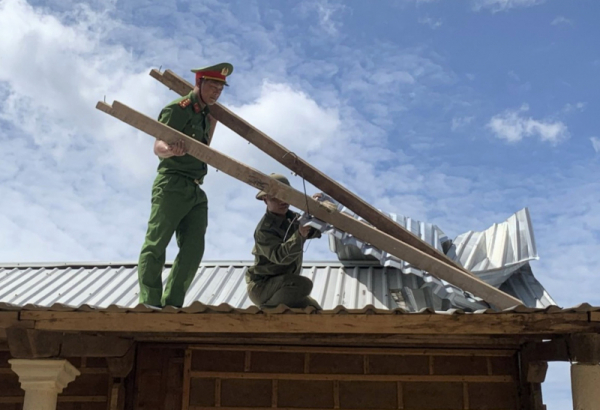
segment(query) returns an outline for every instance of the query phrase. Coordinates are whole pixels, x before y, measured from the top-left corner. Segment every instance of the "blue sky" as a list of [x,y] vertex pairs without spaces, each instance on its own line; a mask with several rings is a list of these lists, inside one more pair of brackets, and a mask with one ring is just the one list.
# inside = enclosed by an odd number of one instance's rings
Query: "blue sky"
[[[116,99],[154,117],[175,95],[147,75],[150,68],[170,68],[192,80],[189,69],[226,60],[236,66],[222,103],[381,209],[434,223],[452,237],[468,230],[482,230],[527,206],[531,212],[540,260],[532,265],[535,274],[562,307],[585,302],[600,305],[596,282],[600,260],[600,120],[597,114],[600,103],[600,51],[598,47],[600,4],[593,0],[524,0],[270,1],[127,1],[92,2],[0,0],[0,137],[4,154],[0,166],[0,262],[137,260],[149,212],[150,187],[156,168],[151,139],[93,109],[97,100]],[[211,170],[205,185],[209,198],[210,219],[205,259],[249,259],[254,226],[264,210],[250,188]],[[218,127],[213,146],[264,172],[286,172],[278,164],[223,127]],[[544,391],[549,410],[569,407],[568,365],[553,365]],[[310,246],[307,259],[333,259],[325,239]],[[302,181],[294,177],[292,183],[299,188]]]

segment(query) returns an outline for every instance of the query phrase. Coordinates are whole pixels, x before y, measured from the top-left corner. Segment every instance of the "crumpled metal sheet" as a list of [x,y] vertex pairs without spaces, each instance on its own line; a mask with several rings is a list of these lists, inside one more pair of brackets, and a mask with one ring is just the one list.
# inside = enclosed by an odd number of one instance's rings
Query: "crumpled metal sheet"
[[501,285],[515,272],[530,261],[539,259],[529,212],[526,207],[510,216],[505,222],[493,224],[490,228],[482,232],[469,231],[456,237],[446,256],[456,261],[490,285],[497,287]]
[[[351,261],[355,263],[362,261],[378,261],[381,266],[396,269],[406,275],[413,275],[419,278],[421,284],[418,288],[412,287],[398,288],[397,297],[402,295],[403,299],[414,305],[433,305],[440,309],[445,310],[451,307],[472,310],[486,308],[487,304],[479,298],[451,284],[413,266],[409,263],[360,240],[349,234],[336,228],[331,225],[305,213],[299,222],[306,226],[310,226],[330,236],[330,249],[337,254],[340,261]],[[395,214],[385,214],[405,228],[443,253],[442,244],[448,240],[447,236],[435,225],[418,221],[410,218]],[[338,205],[338,210],[359,220],[363,220],[345,207]],[[324,195],[318,200],[334,202],[330,197]]]
[[[457,237],[448,249],[447,256],[468,269],[481,279],[492,286],[499,287],[521,268],[528,266],[528,262],[538,258],[531,221],[528,209],[524,208],[508,218],[505,222],[497,224],[482,232],[469,231]],[[449,300],[454,307],[465,307],[474,303],[484,303],[481,299],[429,273],[416,268],[409,263],[359,240],[351,235],[305,213],[300,222],[330,235],[330,248],[341,261],[361,261],[365,260],[378,261],[381,266],[399,269],[406,274],[412,274],[420,277],[436,296],[444,300]],[[383,212],[391,219],[442,253],[444,243],[450,245],[449,239],[438,226],[399,215]],[[517,294],[531,295],[531,289],[526,289],[522,286],[533,281],[514,281],[506,288]],[[528,300],[531,306],[547,306],[555,303],[544,290],[535,294],[543,295],[542,299]],[[359,220],[364,220],[342,205],[338,204],[338,210]],[[318,200],[336,203],[333,199],[325,195]],[[543,288],[531,273],[530,275],[539,287]]]

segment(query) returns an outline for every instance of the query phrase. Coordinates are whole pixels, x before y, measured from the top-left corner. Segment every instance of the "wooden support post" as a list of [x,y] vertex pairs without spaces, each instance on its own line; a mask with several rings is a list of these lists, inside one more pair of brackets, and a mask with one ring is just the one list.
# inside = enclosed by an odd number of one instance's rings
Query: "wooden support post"
[[572,334],[567,339],[567,343],[569,346],[569,351],[572,355],[571,359],[575,362],[593,364],[600,364],[600,334],[594,333],[583,333],[581,334]]
[[543,402],[541,384],[545,379],[548,366],[547,362],[537,359],[540,354],[536,352],[536,348],[541,344],[533,343],[529,343],[524,345],[519,355],[520,367],[520,373],[521,383],[519,384],[521,393],[520,396],[521,405],[524,410],[545,410]]
[[501,309],[506,309],[523,303],[521,301],[501,291],[471,275],[431,256],[391,236],[345,214],[329,209],[313,199],[294,189],[179,132],[116,101],[111,106],[99,101],[96,108],[150,135],[169,143],[183,140],[189,154],[231,176],[311,214],[354,236],[360,240],[370,244],[412,264],[418,268],[426,271],[480,297]]
[[[381,231],[414,247],[431,256],[465,272],[471,273],[459,264],[453,261],[413,234],[352,192],[305,161],[295,155],[288,155],[290,151],[262,132],[226,108],[217,103],[210,108],[213,117],[264,152],[321,190],[335,199]],[[156,69],[150,71],[150,75],[180,95],[187,95],[193,89],[192,85],[170,70],[161,73]]]

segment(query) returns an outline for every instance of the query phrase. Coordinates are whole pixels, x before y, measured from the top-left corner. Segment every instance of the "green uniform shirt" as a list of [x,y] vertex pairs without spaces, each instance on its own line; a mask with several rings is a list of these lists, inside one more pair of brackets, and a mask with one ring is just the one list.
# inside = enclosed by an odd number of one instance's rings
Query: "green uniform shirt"
[[[286,274],[300,274],[302,268],[304,239],[299,232],[298,214],[288,210],[285,216],[272,213],[267,211],[259,223],[254,233],[255,245],[252,252],[255,257],[255,264],[249,268],[246,277],[247,282],[265,279],[265,277]],[[309,238],[316,238],[322,236],[318,230],[310,229]]]
[[[195,93],[192,91],[188,95],[175,100],[164,107],[159,116],[159,121],[205,144],[209,141],[210,119],[208,118],[209,110],[207,104],[202,109]],[[207,172],[207,164],[190,155],[183,156],[174,156],[167,158],[160,158],[160,162],[158,168],[158,173],[163,174],[179,174],[194,179],[202,181]]]

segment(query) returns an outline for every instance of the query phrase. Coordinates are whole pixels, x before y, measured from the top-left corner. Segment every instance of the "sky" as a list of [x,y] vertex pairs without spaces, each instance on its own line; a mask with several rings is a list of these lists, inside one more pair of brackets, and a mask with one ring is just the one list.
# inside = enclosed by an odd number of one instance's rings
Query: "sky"
[[[150,209],[150,192],[157,165],[152,138],[94,109],[97,101],[118,100],[154,118],[176,95],[148,75],[151,68],[171,69],[192,82],[191,69],[228,60],[236,67],[220,101],[230,109],[380,209],[436,224],[451,238],[469,230],[483,230],[527,206],[531,213],[540,260],[532,263],[534,273],[561,307],[585,303],[600,305],[595,279],[600,265],[600,129],[600,51],[598,47],[600,4],[594,0],[394,0],[373,2],[324,0],[147,1],[0,0],[0,199],[0,262],[103,261],[137,261]],[[205,260],[251,260],[252,233],[264,210],[253,189],[211,168],[203,186],[209,198],[209,222]],[[265,173],[281,172],[300,190],[303,181],[223,126],[218,126],[211,146]],[[571,407],[568,364],[552,364],[544,390],[545,403],[553,410]],[[334,260],[325,239],[312,243],[304,259]],[[172,243],[167,259],[173,259],[177,250]]]

